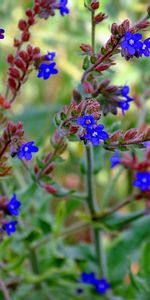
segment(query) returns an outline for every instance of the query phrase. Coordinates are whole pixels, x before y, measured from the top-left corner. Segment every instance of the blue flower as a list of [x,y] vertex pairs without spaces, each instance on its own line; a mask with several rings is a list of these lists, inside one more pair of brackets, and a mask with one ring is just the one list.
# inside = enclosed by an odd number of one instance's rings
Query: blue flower
[[98,146],[99,145],[101,140],[105,140],[109,138],[108,133],[104,131],[103,132],[104,126],[105,125],[100,124],[94,128],[87,128],[87,134],[85,134],[84,138],[91,142],[94,146]]
[[85,128],[92,128],[96,123],[96,121],[92,115],[85,115],[82,117],[78,117],[77,121],[77,125],[78,124]]
[[[81,275],[81,277],[79,281],[79,282],[84,284],[91,285],[95,288],[96,292],[100,294],[105,294],[108,288],[109,290],[110,286],[110,285],[105,278],[99,279],[96,278],[95,273],[87,273],[83,272]],[[81,294],[83,292],[81,288],[79,288],[79,293],[77,294]]]
[[48,52],[46,56],[45,54],[45,58],[49,61],[51,61],[55,58],[56,54],[55,52]]
[[133,182],[134,186],[139,188],[143,191],[145,191],[149,189],[150,187],[150,173],[148,172],[137,172],[136,175],[136,180]]
[[125,85],[121,88],[121,89],[120,91],[122,96],[124,97],[123,100],[124,101],[119,102],[119,106],[122,110],[122,114],[124,115],[124,111],[129,109],[130,107],[129,102],[133,101],[133,98],[132,98],[128,95],[130,91],[130,90],[129,86]]
[[4,35],[5,31],[4,29],[0,28],[0,39],[4,39]]
[[120,45],[121,45],[122,49],[123,49],[127,50],[128,54],[130,54],[132,56],[138,51],[142,48],[143,43],[139,40],[142,38],[142,34],[137,33],[133,34],[130,32],[126,32],[125,37],[124,35],[124,40],[122,41]]
[[55,67],[56,63],[54,62],[49,64],[43,63],[41,64],[39,68],[39,72],[37,76],[39,78],[43,77],[45,79],[43,80],[47,80],[51,75],[54,75],[58,73],[58,71]]
[[104,294],[108,291],[106,290],[110,288],[110,284],[108,283],[106,279],[98,279],[95,288],[96,286],[96,289],[97,293],[102,294]]
[[92,285],[96,283],[97,281],[96,276],[95,278],[95,273],[87,273],[83,272],[82,274],[81,272],[81,277],[79,281],[80,282],[86,284],[92,284]]
[[145,55],[143,56],[149,57],[150,55],[150,38],[147,38],[143,43],[142,48],[140,50],[140,56]]
[[69,9],[66,7],[68,3],[68,0],[60,0],[60,13],[63,17],[65,13],[66,14],[69,14]]
[[116,151],[112,157],[110,157],[111,164],[111,168],[113,168],[120,163],[120,155],[118,151]]
[[4,225],[4,229],[7,233],[9,236],[13,233],[16,232],[16,226],[18,223],[18,221],[12,221],[10,222],[9,222]]
[[19,216],[17,215],[19,214],[18,210],[21,205],[21,202],[16,198],[16,194],[14,194],[12,198],[10,200],[7,205],[7,208],[11,215]]
[[22,159],[23,157],[27,160],[31,160],[32,158],[32,152],[38,152],[39,150],[39,148],[38,147],[34,145],[34,141],[29,141],[31,142],[28,142],[24,144],[23,143],[19,149],[17,154],[19,159]]

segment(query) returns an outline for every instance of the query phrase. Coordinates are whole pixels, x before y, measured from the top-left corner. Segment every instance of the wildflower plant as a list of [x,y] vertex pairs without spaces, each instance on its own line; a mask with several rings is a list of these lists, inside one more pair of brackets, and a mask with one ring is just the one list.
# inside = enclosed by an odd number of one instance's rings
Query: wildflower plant
[[[86,0],[82,3],[91,24],[89,43],[80,43],[80,60],[83,59],[82,72],[75,75],[78,81],[71,94],[67,94],[67,100],[53,107],[53,93],[58,92],[58,98],[62,99],[63,89],[71,90],[64,74],[65,67],[71,73],[75,70],[69,62],[64,63],[62,49],[60,54],[57,45],[49,37],[45,24],[52,21],[55,25],[55,17],[62,22],[69,19],[67,30],[71,30],[75,18],[69,0],[32,0],[29,8],[26,2],[25,17],[18,21],[18,35],[14,37],[13,50],[7,56],[8,69],[0,97],[0,179],[0,248],[1,260],[0,299],[38,299],[62,300],[67,299],[148,300],[150,296],[149,271],[150,258],[149,254],[150,244],[150,133],[149,118],[146,114],[145,102],[150,98],[150,78],[144,78],[143,82],[137,82],[139,94],[135,93],[129,78],[127,83],[122,77],[122,82],[113,82],[114,67],[120,58],[123,64],[135,64],[145,59],[148,65],[150,53],[150,37],[148,36],[150,12],[150,6],[145,7],[145,16],[134,24],[126,18],[120,24],[112,23],[108,40],[101,46],[96,34],[98,28],[102,28],[109,16],[103,10],[103,1],[95,0]],[[39,93],[43,83],[45,92],[40,98],[50,115],[47,122],[40,124],[40,117],[36,115],[36,125],[31,124],[38,100],[27,112],[27,121],[25,115],[16,112],[27,104],[24,94],[23,85],[28,86],[32,74]],[[32,34],[32,26],[39,26],[48,38],[47,50],[41,48],[40,34],[38,38],[38,45],[33,45]],[[126,122],[132,104],[141,116],[131,122]],[[4,28],[0,28],[1,46],[4,42],[8,31]],[[60,78],[64,76],[65,80],[62,86]]]

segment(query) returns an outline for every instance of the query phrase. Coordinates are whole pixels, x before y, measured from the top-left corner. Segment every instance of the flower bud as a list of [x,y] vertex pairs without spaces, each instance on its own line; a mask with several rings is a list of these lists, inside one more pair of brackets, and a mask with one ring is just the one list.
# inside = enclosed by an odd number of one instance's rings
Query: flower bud
[[14,60],[14,56],[12,54],[8,54],[7,58],[7,62],[11,64],[12,64]]
[[99,6],[99,1],[97,0],[93,0],[91,4],[91,8],[94,10],[97,10],[98,9],[100,5]]
[[27,26],[27,22],[25,20],[21,19],[20,21],[19,19],[18,28],[22,31],[24,31],[25,30]]
[[105,13],[100,12],[100,13],[96,15],[94,19],[96,25],[97,24],[101,22],[108,17],[105,15]]
[[86,44],[81,43],[83,44],[80,45],[80,49],[84,52],[91,52],[92,51],[92,47],[90,45]]
[[30,33],[27,31],[25,32],[23,32],[22,35],[22,41],[26,42],[29,41],[30,37]]

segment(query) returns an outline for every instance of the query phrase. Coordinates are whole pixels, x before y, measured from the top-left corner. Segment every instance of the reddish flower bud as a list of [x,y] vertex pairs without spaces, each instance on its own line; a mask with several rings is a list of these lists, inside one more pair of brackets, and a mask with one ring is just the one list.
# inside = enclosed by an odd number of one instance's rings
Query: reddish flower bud
[[72,134],[76,134],[78,130],[78,126],[74,125],[73,124],[70,128],[70,132],[68,133]]
[[55,194],[57,191],[57,189],[53,186],[49,184],[43,183],[42,186],[47,192],[51,194]]
[[33,47],[30,45],[27,46],[27,51],[29,55],[32,55],[33,53]]
[[11,107],[11,104],[6,100],[5,99],[1,94],[0,97],[0,104],[3,108],[8,109]]
[[26,71],[26,68],[22,60],[22,59],[17,58],[14,60],[14,64],[20,69],[24,72]]
[[96,71],[101,72],[108,69],[110,66],[110,64],[102,64],[98,65],[95,69]]
[[18,28],[22,31],[24,31],[25,30],[27,26],[27,22],[25,20],[21,19],[20,21],[19,19]]
[[33,54],[37,54],[35,55],[40,54],[40,48],[39,47],[35,47],[33,50]]
[[36,4],[34,7],[34,11],[36,15],[37,14],[40,12],[40,4]]
[[113,23],[111,27],[111,33],[114,35],[118,34],[118,27],[117,23]]
[[90,45],[86,44],[83,44],[83,42],[80,46],[81,50],[84,52],[91,52],[92,51],[92,47]]
[[90,82],[86,81],[84,81],[83,84],[84,91],[87,93],[92,94],[94,91],[93,87]]
[[91,8],[94,10],[97,10],[99,7],[99,1],[97,0],[93,0],[91,4]]
[[20,79],[20,72],[18,71],[19,70],[13,67],[12,67],[10,68],[9,69],[9,75],[17,79]]
[[32,9],[27,9],[26,12],[25,12],[28,17],[32,17],[33,15],[33,13]]
[[14,79],[13,78],[9,78],[8,81],[9,88],[13,90],[16,90],[16,83]]
[[11,64],[12,64],[14,60],[14,56],[12,54],[8,54],[7,58],[7,62]]
[[97,24],[101,22],[109,16],[104,15],[106,14],[101,12],[97,15],[96,15],[94,19],[96,25]]
[[14,47],[19,47],[21,43],[21,41],[15,38],[14,39]]
[[30,33],[27,31],[25,32],[23,32],[22,35],[22,41],[26,42],[29,41],[30,37]]
[[27,52],[22,50],[23,51],[19,51],[18,55],[20,56],[23,61],[28,62],[29,58],[29,56]]
[[35,20],[33,17],[31,17],[28,19],[28,23],[30,26],[34,24]]

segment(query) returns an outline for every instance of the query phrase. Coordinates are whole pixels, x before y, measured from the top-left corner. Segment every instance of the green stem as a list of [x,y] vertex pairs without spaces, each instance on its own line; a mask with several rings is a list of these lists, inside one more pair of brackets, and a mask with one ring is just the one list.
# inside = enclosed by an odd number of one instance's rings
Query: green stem
[[[97,209],[96,208],[96,204],[95,187],[93,171],[93,164],[94,166],[93,157],[93,149],[91,144],[90,144],[86,146],[86,150],[87,170],[86,182],[87,196],[87,201],[88,205],[91,215],[91,217],[96,214]],[[98,272],[100,277],[104,277],[107,278],[106,263],[106,259],[105,259],[103,247],[102,242],[102,234],[99,229],[92,228],[93,234],[94,243],[95,247],[96,256],[98,267]]]
[[95,19],[94,21],[95,15],[95,11],[92,11],[91,14],[91,22],[92,26],[91,31],[91,35],[92,47],[92,51],[94,55],[95,52]]

